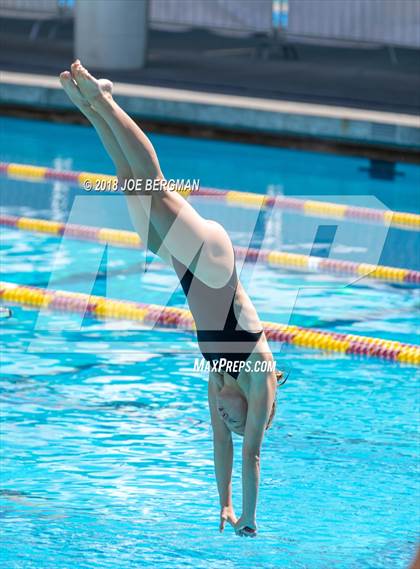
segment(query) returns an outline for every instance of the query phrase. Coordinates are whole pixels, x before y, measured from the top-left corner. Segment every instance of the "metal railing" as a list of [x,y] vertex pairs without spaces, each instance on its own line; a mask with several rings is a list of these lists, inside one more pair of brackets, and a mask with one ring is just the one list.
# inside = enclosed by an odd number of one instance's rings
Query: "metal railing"
[[150,0],[149,17],[151,24],[155,26],[202,27],[214,30],[226,30],[245,33],[270,32],[272,28],[272,10],[273,4],[272,0],[211,0]]
[[24,18],[43,19],[61,16],[64,12],[71,13],[74,5],[74,0],[0,0],[0,15],[4,17],[19,18]]
[[393,46],[403,46],[420,48],[420,0],[341,0],[337,1],[327,0],[289,0],[289,9],[287,29],[288,34],[319,39],[326,39],[358,42],[365,42]]
[[[243,34],[264,33],[270,36],[281,36],[283,41],[289,38],[307,38],[342,41],[365,42],[390,46],[403,46],[420,48],[420,0],[223,0],[149,0],[149,20],[151,27],[205,28],[211,30]],[[0,16],[41,20],[72,15],[76,0],[0,0]]]
[[55,36],[59,23],[69,18],[73,17],[74,0],[0,0],[0,17],[22,20],[30,20],[32,23],[29,34],[30,39],[33,40],[37,38],[40,32],[43,22],[54,20],[54,25],[50,30],[48,36],[51,38]]

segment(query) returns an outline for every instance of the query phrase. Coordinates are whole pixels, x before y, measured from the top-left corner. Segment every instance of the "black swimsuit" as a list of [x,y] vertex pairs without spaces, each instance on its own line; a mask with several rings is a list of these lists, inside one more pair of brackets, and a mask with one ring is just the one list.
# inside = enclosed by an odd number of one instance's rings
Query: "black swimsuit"
[[[218,362],[223,358],[233,366],[235,362],[245,362],[253,351],[263,332],[251,332],[242,328],[239,324],[234,311],[234,303],[238,282],[238,278],[235,265],[228,283],[220,288],[213,288],[206,285],[193,274],[201,252],[201,248],[188,268],[172,256],[173,265],[185,294],[196,325],[197,333],[197,338],[201,353],[206,360],[213,363]],[[234,371],[227,364],[225,370],[237,380],[240,371]]]

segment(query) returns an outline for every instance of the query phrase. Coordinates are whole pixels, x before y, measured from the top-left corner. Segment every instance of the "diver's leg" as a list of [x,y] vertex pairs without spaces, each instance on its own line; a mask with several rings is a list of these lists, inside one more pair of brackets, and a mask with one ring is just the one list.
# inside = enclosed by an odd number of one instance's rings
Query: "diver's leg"
[[118,178],[122,180],[132,177],[132,174],[130,166],[116,139],[107,123],[92,107],[85,97],[83,96],[69,71],[64,71],[60,76],[60,82],[66,93],[70,99],[85,116],[94,127],[104,147],[114,164]]
[[[107,123],[93,108],[87,100],[82,94],[69,71],[64,71],[60,76],[60,82],[70,99],[85,116],[90,122],[95,129],[104,147],[114,164],[120,185],[123,185],[125,180],[132,179],[133,175],[129,164],[116,138]],[[153,253],[157,254],[162,257],[165,261],[169,262],[170,256],[156,230],[149,222],[149,218],[146,212],[134,195],[130,195],[126,193],[127,203],[130,216],[133,224],[141,239]]]
[[[219,224],[207,221],[199,215],[189,203],[177,193],[163,187],[158,191],[149,192],[150,219],[171,255],[187,267],[200,249],[201,253],[196,270],[197,277],[212,286],[223,286],[232,274],[234,259],[232,246],[228,235]],[[110,127],[127,159],[134,177],[140,180],[164,180],[155,151],[150,141],[139,127],[118,105],[113,99],[111,93],[111,84],[105,86],[93,77],[78,63],[71,70],[82,93]],[[144,191],[138,197],[144,202]]]
[[77,60],[71,66],[72,74],[81,92],[95,110],[106,120],[119,144],[130,166],[133,176],[138,179],[156,179],[163,178],[155,151],[150,141],[132,119],[113,101],[111,92],[113,84],[109,81],[95,79]]

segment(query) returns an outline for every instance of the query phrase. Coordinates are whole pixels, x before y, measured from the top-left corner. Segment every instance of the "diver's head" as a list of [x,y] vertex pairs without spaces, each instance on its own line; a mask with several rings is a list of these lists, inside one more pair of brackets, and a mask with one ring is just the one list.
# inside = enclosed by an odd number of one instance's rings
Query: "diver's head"
[[219,415],[229,429],[234,432],[240,435],[244,435],[247,412],[247,400],[237,389],[224,385],[222,389],[218,392],[216,403]]
[[[224,385],[217,395],[216,405],[219,415],[230,430],[235,433],[242,436],[244,435],[248,406],[246,398],[238,390],[228,386]],[[276,412],[276,400],[274,399],[272,407],[266,426],[266,430],[271,426]],[[277,386],[283,385],[288,377],[285,378],[283,372],[276,371]]]

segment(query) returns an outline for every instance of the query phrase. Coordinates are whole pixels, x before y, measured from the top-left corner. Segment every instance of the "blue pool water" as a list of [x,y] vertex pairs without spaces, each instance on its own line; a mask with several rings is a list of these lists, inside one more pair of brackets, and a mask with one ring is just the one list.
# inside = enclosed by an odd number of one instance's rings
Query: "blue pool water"
[[[218,533],[218,502],[213,470],[206,377],[191,368],[198,353],[193,337],[184,331],[148,330],[128,322],[100,321],[69,314],[42,313],[14,306],[12,318],[1,321],[2,346],[1,377],[1,566],[16,569],[118,568],[145,567],[340,569],[406,568],[416,548],[419,522],[418,433],[419,400],[416,370],[410,366],[273,345],[277,364],[291,370],[289,382],[279,392],[277,417],[264,442],[258,517],[260,533],[256,540],[239,539],[228,528],[223,536]],[[416,212],[420,167],[397,163],[395,180],[372,179],[366,171],[368,160],[154,134],[153,138],[167,176],[200,178],[203,185],[291,195],[341,196],[343,203],[365,196],[392,209]],[[241,275],[263,319],[417,342],[419,298],[413,288],[363,281],[351,287],[346,279],[245,265]],[[154,261],[144,273],[145,253],[66,239],[2,228],[1,280],[160,304],[185,305],[171,270]],[[0,129],[8,134],[0,160],[112,173],[111,166],[89,128],[1,118]],[[83,193],[60,183],[34,183],[0,178],[1,209],[7,213],[111,227],[130,228],[122,196],[95,196],[92,208]],[[338,223],[288,214],[255,220],[250,211],[197,200],[202,212],[225,223],[236,243],[248,243],[250,227],[254,228],[251,241],[296,252],[310,252],[317,226]],[[418,233],[351,223],[339,228],[329,255],[354,260],[418,268]],[[240,440],[235,438],[234,501],[240,514]],[[318,242],[319,255],[327,245]]]

